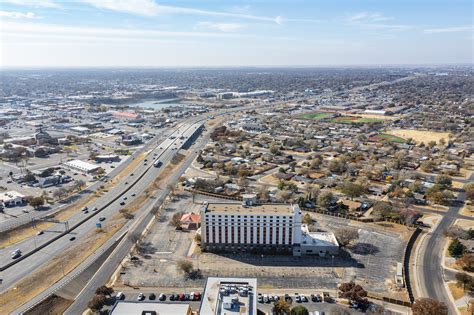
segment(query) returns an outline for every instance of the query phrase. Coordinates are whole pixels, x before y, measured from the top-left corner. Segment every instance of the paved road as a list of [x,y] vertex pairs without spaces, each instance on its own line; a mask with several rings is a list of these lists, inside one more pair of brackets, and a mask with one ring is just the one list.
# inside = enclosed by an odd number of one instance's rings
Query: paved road
[[[125,238],[93,277],[87,284],[81,292],[76,298],[72,305],[68,308],[65,314],[81,314],[87,307],[88,303],[94,294],[96,288],[106,283],[123,259],[130,253],[133,243],[129,238]],[[181,175],[185,172],[197,155],[197,151],[193,151],[190,155],[186,157],[185,161],[171,176],[168,181],[171,183],[176,183]],[[138,224],[134,227],[129,229],[129,234],[133,234],[134,231],[143,231],[143,226],[153,218],[153,214],[149,213],[149,209],[146,210],[147,216],[143,219],[141,224]],[[158,201],[153,206],[160,205],[169,192],[167,189],[161,191],[156,196]],[[209,134],[199,139],[193,147],[201,148],[209,141]]]
[[[97,216],[81,225],[73,231],[44,248],[9,268],[2,272],[0,276],[3,280],[0,290],[4,291],[17,281],[32,272],[71,245],[70,237],[75,236],[77,242],[95,228],[95,224],[99,216],[107,218],[111,216],[124,206],[119,205],[123,199],[122,197],[123,191],[131,186],[132,180],[131,176],[129,185],[127,181],[123,181],[118,184],[98,201],[90,206],[91,210],[94,206],[100,207],[104,202],[108,202],[119,196],[120,198],[104,209]],[[192,136],[201,123],[190,123],[179,126],[173,134],[177,136],[173,139],[167,138],[154,150],[149,155],[148,166],[141,165],[133,172],[138,172],[133,176],[138,176],[140,171],[146,168],[145,174],[138,182],[126,195],[128,199],[126,203],[133,199],[132,193],[140,194],[159,174],[162,168],[156,168],[151,165],[154,159],[152,154],[156,153],[165,166],[171,160],[179,148],[183,145],[185,141]],[[70,227],[74,223],[82,219],[85,215],[81,213],[77,213],[70,221]],[[24,242],[25,249],[24,254],[34,248],[34,237],[32,242]],[[10,255],[1,255],[0,262],[3,265],[11,260]],[[50,237],[55,237],[48,232],[41,236]],[[182,134],[186,139],[180,139]],[[193,122],[199,120],[195,118]],[[102,223],[106,225],[107,221]]]
[[[444,285],[444,273],[442,265],[443,251],[445,240],[443,232],[452,225],[458,216],[458,213],[462,205],[457,205],[449,208],[447,212],[442,217],[438,225],[433,232],[428,235],[424,241],[424,244],[419,244],[422,246],[422,252],[423,258],[421,263],[418,267],[417,273],[420,278],[421,290],[420,294],[443,302],[449,307],[449,314],[457,314],[454,306],[450,300]],[[459,192],[457,200],[460,201],[465,201],[465,192]],[[474,173],[469,177],[468,181],[474,181]]]
[[[38,218],[53,214],[61,209],[74,203],[76,194],[70,197],[69,199],[74,201],[63,204],[59,204],[51,209],[46,211],[33,211],[27,214],[21,216],[17,218],[13,218],[6,220],[2,220],[0,223],[0,232],[6,231],[25,224],[29,223],[34,218]],[[150,141],[144,146],[138,150],[133,153],[124,163],[120,163],[113,171],[106,175],[108,179],[112,178],[117,175],[133,161],[134,157],[139,156],[143,152],[149,150],[154,147],[165,139],[167,134],[172,132],[176,128],[166,128],[160,136]],[[78,196],[84,197],[88,193],[92,193],[104,183],[98,180],[97,182],[87,188],[87,192],[81,192]]]

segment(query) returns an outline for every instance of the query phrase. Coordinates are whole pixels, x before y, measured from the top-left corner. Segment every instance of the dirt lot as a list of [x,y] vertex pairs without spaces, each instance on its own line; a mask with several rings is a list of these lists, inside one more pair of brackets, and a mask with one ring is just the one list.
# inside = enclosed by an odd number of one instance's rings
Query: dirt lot
[[432,141],[438,143],[440,139],[444,139],[447,142],[449,138],[449,133],[445,132],[425,131],[421,130],[401,129],[397,129],[395,130],[388,130],[387,133],[406,139],[412,138],[417,143],[423,142],[426,144]]

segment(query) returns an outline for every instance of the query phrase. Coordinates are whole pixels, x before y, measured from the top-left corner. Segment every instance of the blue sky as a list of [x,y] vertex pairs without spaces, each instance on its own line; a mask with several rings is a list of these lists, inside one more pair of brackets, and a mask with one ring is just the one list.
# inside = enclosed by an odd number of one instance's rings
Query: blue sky
[[0,0],[0,21],[1,39],[0,60],[3,67],[18,66],[24,67],[43,66],[73,67],[84,66],[277,66],[300,66],[408,64],[469,63],[473,62],[473,1],[457,0],[349,0],[277,1],[253,0],[246,1],[214,0],[190,1],[128,0]]

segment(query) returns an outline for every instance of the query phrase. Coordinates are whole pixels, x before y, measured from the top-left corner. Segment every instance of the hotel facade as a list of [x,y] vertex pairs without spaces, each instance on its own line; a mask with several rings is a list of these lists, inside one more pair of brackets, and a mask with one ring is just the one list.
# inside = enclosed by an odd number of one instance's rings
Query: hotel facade
[[205,203],[201,210],[201,236],[203,249],[212,250],[239,250],[248,251],[256,250],[260,251],[264,250],[279,252],[291,252],[294,244],[299,244],[301,240],[301,211],[298,205],[268,204],[260,204],[249,206],[244,204],[232,203]]
[[201,209],[201,246],[202,250],[214,251],[268,253],[290,253],[296,256],[305,255],[334,255],[338,253],[339,246],[332,232],[318,233],[310,233],[302,222],[302,215],[301,210],[297,204],[251,204],[245,203],[205,203]]

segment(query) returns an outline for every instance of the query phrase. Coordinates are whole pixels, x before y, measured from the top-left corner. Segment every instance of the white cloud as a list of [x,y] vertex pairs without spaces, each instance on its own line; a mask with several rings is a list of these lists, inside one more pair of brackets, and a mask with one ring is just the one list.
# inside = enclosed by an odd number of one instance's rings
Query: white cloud
[[2,37],[8,35],[21,34],[36,35],[39,39],[41,36],[48,37],[59,36],[73,39],[79,37],[101,38],[106,37],[115,37],[125,39],[129,38],[152,39],[154,40],[166,38],[196,38],[205,37],[209,38],[216,37],[254,37],[254,35],[245,35],[235,33],[231,34],[216,32],[189,32],[167,31],[144,29],[110,28],[90,27],[79,27],[53,24],[33,23],[29,22],[21,23],[10,21],[4,21],[2,24]]
[[244,25],[236,23],[223,23],[203,22],[199,22],[197,25],[198,28],[202,28],[214,30],[218,30],[223,32],[227,32],[234,31],[244,28]]
[[25,13],[21,12],[2,11],[0,11],[0,17],[2,18],[6,18],[25,19],[31,19],[36,18],[36,15],[34,13],[30,12]]
[[369,23],[386,21],[395,19],[392,17],[388,17],[383,15],[383,14],[375,12],[360,12],[347,17],[347,19],[346,20],[350,22],[358,22]]
[[50,0],[2,0],[3,3],[7,3],[17,5],[27,6],[34,7],[55,8],[59,8],[61,6],[56,1]]
[[107,9],[115,11],[147,16],[156,16],[162,14],[188,14],[210,16],[228,17],[278,23],[278,18],[238,13],[219,11],[214,11],[183,7],[164,5],[160,5],[152,0],[133,0],[135,1],[127,0],[81,0],[83,2],[98,8]]
[[439,28],[427,29],[423,30],[424,33],[429,34],[447,33],[462,32],[468,31],[472,31],[474,28],[473,26],[459,26],[457,27],[451,27]]

